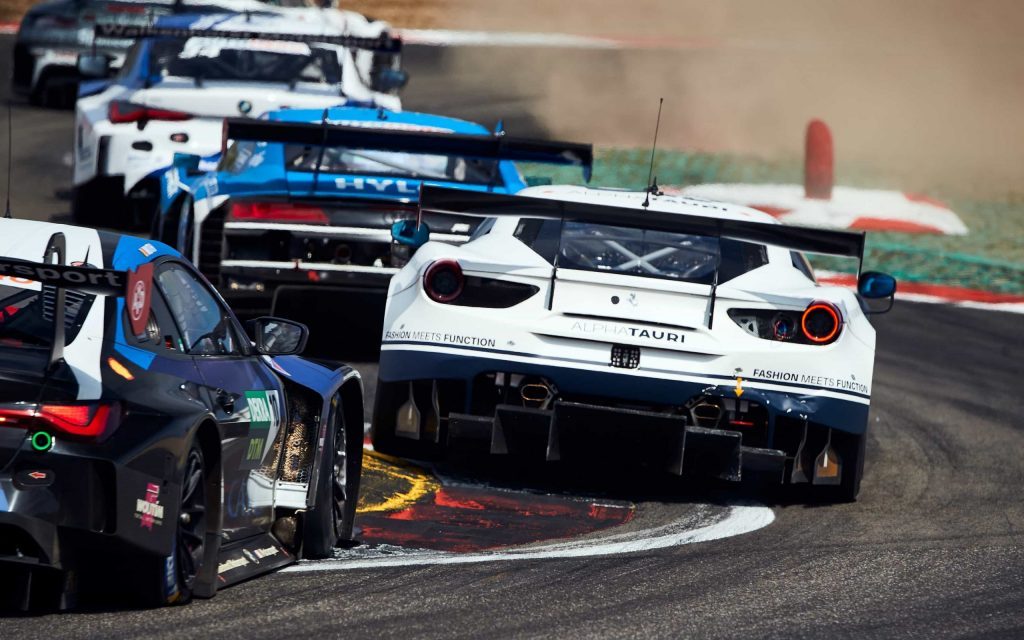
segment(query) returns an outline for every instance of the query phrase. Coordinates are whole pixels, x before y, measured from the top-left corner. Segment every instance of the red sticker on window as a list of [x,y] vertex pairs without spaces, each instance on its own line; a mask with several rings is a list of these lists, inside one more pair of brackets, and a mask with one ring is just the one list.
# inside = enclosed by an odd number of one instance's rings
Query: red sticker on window
[[138,266],[138,269],[129,273],[128,285],[126,293],[126,304],[133,335],[140,335],[144,333],[148,321],[151,301],[153,266],[152,262]]

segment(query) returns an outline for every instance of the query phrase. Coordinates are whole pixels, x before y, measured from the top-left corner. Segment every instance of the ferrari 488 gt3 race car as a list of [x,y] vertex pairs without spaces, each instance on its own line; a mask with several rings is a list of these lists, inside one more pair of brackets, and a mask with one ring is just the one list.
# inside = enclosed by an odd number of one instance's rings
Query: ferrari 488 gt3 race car
[[357,373],[346,366],[328,367],[297,357],[307,340],[303,325],[269,317],[251,322],[252,343],[216,292],[178,253],[160,243],[64,225],[0,219],[0,596],[13,607],[71,606],[77,594],[116,592],[152,604],[186,601],[192,595],[209,597],[222,587],[293,562],[297,556],[328,556],[339,539],[350,538],[358,493],[363,428],[361,382]]
[[[862,258],[864,234],[781,226],[764,212],[708,201],[649,193],[566,187],[533,187],[513,196],[423,187],[419,204],[425,212],[489,217],[461,247],[427,241],[390,283],[372,430],[374,447],[383,452],[428,458],[458,440],[480,440],[492,454],[524,452],[555,460],[607,447],[620,457],[636,446],[636,456],[678,474],[696,472],[739,481],[743,469],[760,471],[783,483],[814,483],[831,499],[855,499],[860,485],[873,371],[875,334],[865,315],[869,299],[881,312],[890,306],[896,283],[889,275],[865,271],[857,291],[818,285],[802,251]],[[417,233],[414,221],[395,226],[396,240]]]
[[[321,316],[336,314],[339,298],[365,294],[365,303],[379,305],[379,312],[365,311],[350,321],[371,320],[378,335],[388,281],[408,259],[409,246],[392,243],[390,228],[398,220],[415,219],[420,185],[426,183],[479,191],[513,193],[527,186],[513,161],[526,161],[581,166],[588,176],[593,157],[591,145],[513,138],[471,122],[429,114],[346,107],[319,111],[288,110],[270,114],[269,120],[228,119],[224,136],[234,144],[224,153],[217,171],[191,175],[186,163],[194,166],[200,159],[182,157],[163,177],[162,202],[154,236],[180,248],[218,288],[240,315],[280,311],[288,315],[304,309]],[[458,243],[467,241],[479,218],[427,214],[435,240]]]
[[[97,33],[139,36],[120,73],[113,79],[81,84],[76,110],[72,211],[77,222],[92,225],[120,226],[142,223],[147,229],[159,202],[159,174],[171,166],[175,153],[210,155],[221,148],[223,118],[233,116],[256,118],[276,109],[324,108],[352,103],[400,109],[399,96],[372,88],[375,82],[356,64],[360,54],[396,57],[402,45],[378,25],[373,35],[354,36],[325,21],[260,14],[177,15],[160,18],[153,27],[96,26]],[[105,76],[107,57],[98,54],[79,58],[81,72]],[[392,69],[393,84],[405,82],[403,73]]]

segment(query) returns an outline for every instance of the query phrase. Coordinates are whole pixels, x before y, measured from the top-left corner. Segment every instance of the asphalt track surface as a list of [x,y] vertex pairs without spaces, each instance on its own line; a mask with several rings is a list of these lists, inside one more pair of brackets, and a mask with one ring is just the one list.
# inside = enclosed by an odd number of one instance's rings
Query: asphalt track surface
[[[585,473],[508,469],[442,469],[451,478],[483,476],[487,483],[542,495],[634,506],[636,517],[621,529],[657,527],[709,511],[720,513],[758,503],[770,506],[775,521],[744,535],[638,552],[589,557],[555,557],[455,564],[448,562],[400,566],[364,565],[275,573],[223,591],[213,599],[161,610],[97,610],[0,619],[1,638],[210,637],[745,637],[1024,637],[1024,392],[1024,345],[1020,315],[903,302],[889,315],[877,317],[878,351],[865,476],[860,499],[854,504],[828,506],[779,501],[748,488],[670,485],[600,469]],[[34,109],[15,103],[15,216],[67,221],[67,155],[71,141],[71,117],[67,113]],[[408,107],[479,117],[503,111],[530,133],[529,100],[499,93],[491,78],[460,76],[457,91],[438,91],[444,70],[435,51],[410,49],[408,59],[414,80],[405,99]],[[0,77],[6,77],[11,38],[0,38]],[[374,363],[358,364],[373,391]],[[463,50],[468,61],[485,53]]]

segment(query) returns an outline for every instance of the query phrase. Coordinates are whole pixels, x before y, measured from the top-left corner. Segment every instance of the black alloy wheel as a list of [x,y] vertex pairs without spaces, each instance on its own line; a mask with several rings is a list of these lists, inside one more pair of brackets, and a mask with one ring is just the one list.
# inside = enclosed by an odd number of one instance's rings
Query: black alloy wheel
[[[337,540],[347,539],[351,537],[352,523],[354,516],[354,503],[356,496],[349,497],[351,489],[349,483],[350,459],[346,426],[339,410],[333,426],[335,430],[332,483],[332,510],[334,530]],[[353,512],[350,516],[349,511]]]
[[201,567],[205,549],[205,540],[207,532],[207,485],[202,453],[198,447],[194,446],[189,452],[182,484],[182,490],[177,531],[176,554],[176,561],[178,572],[179,589],[186,598],[190,596]]
[[362,441],[350,437],[343,414],[340,399],[336,397],[332,404],[328,437],[323,450],[324,459],[318,479],[317,504],[307,512],[303,522],[303,558],[329,558],[339,542],[351,539],[354,525],[362,459]]

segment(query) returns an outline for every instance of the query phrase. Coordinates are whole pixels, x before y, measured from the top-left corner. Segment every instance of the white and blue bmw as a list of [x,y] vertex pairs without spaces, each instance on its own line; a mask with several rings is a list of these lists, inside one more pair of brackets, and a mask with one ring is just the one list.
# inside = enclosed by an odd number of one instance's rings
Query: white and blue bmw
[[[220,150],[222,120],[232,116],[257,118],[274,109],[321,109],[353,103],[399,110],[402,103],[394,92],[404,81],[404,73],[392,68],[373,70],[372,56],[378,55],[395,63],[401,42],[388,36],[385,23],[347,22],[341,27],[300,12],[293,16],[274,13],[183,15],[160,18],[153,27],[96,27],[115,31],[122,36],[141,35],[115,79],[83,83],[76,107],[73,214],[77,222],[93,225],[120,226],[148,223],[158,204],[159,175],[171,165],[176,152],[206,156]],[[105,56],[79,57],[80,71],[100,76],[107,74]]]

